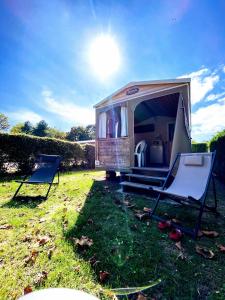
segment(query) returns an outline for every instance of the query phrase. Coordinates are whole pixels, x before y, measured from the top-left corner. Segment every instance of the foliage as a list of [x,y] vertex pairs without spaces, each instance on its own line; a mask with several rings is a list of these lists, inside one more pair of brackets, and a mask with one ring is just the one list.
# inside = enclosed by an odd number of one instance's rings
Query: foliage
[[219,132],[211,139],[210,144],[210,151],[215,151],[216,149],[216,157],[215,168],[215,172],[225,183],[225,150],[224,152],[225,146],[225,130],[223,130]]
[[41,120],[41,122],[40,120],[34,128],[32,133],[34,134],[32,135],[43,137],[47,136],[47,134],[49,127],[46,121],[45,120]]
[[33,165],[35,157],[40,153],[49,154],[57,154],[63,156],[63,163],[65,167],[73,166],[77,166],[84,158],[82,149],[79,144],[60,140],[49,138],[33,137],[28,135],[20,134],[18,135],[0,134],[0,170],[3,172],[7,163],[16,164],[18,170],[25,173],[31,169]]
[[32,134],[33,130],[33,126],[30,121],[26,121],[23,125],[21,129],[21,133],[30,134]]
[[66,139],[72,141],[78,141],[89,140],[94,139],[95,135],[95,126],[93,125],[88,125],[87,127],[79,126],[75,126],[71,128],[70,132],[67,133]]
[[5,130],[9,128],[8,117],[6,116],[2,113],[0,113],[0,132]]
[[[60,184],[53,187],[46,202],[36,195],[45,195],[47,186],[24,186],[21,191],[22,195],[32,195],[15,200],[10,200],[19,184],[11,180],[0,181],[0,225],[11,225],[4,229],[0,230],[1,251],[0,256],[0,299],[17,299],[24,293],[24,288],[30,286],[32,291],[52,287],[65,287],[82,290],[97,296],[100,300],[113,299],[107,289],[149,285],[160,277],[163,281],[157,286],[146,290],[138,299],[224,299],[225,287],[223,278],[225,277],[224,254],[218,250],[217,245],[225,245],[225,237],[224,233],[225,219],[224,187],[220,182],[216,182],[218,194],[220,216],[215,218],[214,214],[204,213],[203,228],[216,230],[221,234],[216,238],[201,237],[196,242],[185,235],[180,243],[184,249],[185,258],[181,256],[178,248],[168,237],[168,231],[161,232],[157,227],[157,222],[148,220],[140,221],[135,218],[133,210],[127,207],[124,200],[128,201],[135,205],[135,209],[141,210],[145,207],[154,207],[155,199],[134,195],[126,196],[115,191],[120,187],[115,183],[106,183],[104,179],[105,172],[82,171],[64,174],[60,175]],[[197,212],[189,207],[169,205],[163,201],[158,211],[160,215],[174,216],[188,225],[193,225],[196,219]],[[213,250],[216,254],[213,260],[206,259],[195,252],[196,245]],[[75,242],[83,236],[93,240],[92,246],[81,249]],[[109,272],[108,281],[101,283],[99,276],[100,271]],[[207,204],[212,205],[211,189],[208,195]],[[39,274],[46,274],[41,282]],[[128,299],[138,298],[134,296]]]
[[83,146],[82,146],[84,153],[84,160],[85,164],[88,169],[94,169],[95,167],[95,147],[94,145],[86,144]]
[[208,152],[208,143],[204,142],[200,143],[193,143],[192,141],[192,152]]
[[47,136],[53,138],[65,140],[66,136],[66,133],[55,128],[51,128],[51,126],[47,131]]
[[18,134],[22,133],[22,128],[24,125],[24,123],[17,123],[17,124],[13,126],[10,130],[10,133],[13,134]]

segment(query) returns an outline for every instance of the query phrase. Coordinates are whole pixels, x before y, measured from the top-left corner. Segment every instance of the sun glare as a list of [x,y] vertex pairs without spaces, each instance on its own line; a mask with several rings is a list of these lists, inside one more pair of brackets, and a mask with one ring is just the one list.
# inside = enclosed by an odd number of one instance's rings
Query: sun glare
[[107,79],[114,73],[119,69],[121,61],[120,53],[119,48],[116,42],[112,36],[108,35],[98,35],[92,42],[89,49],[89,62],[92,68],[95,73],[101,80],[105,80]]

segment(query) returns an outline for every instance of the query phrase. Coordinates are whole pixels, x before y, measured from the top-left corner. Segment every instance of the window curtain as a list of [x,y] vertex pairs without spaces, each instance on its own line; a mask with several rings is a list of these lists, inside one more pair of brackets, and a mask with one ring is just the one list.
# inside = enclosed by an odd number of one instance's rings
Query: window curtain
[[106,138],[106,128],[107,116],[106,112],[102,112],[101,114],[100,112],[99,119],[99,138]]
[[127,107],[121,107],[121,137],[125,137],[128,136],[128,122],[127,111]]

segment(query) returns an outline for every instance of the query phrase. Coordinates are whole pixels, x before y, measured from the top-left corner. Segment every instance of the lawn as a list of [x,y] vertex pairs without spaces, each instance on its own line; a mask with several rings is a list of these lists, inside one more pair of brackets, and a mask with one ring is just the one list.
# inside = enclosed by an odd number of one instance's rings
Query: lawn
[[[119,184],[104,182],[104,172],[83,171],[61,175],[59,186],[53,186],[48,199],[44,200],[39,197],[22,197],[12,202],[11,198],[18,184],[11,180],[1,180],[0,185],[0,225],[6,225],[6,229],[0,229],[0,299],[16,299],[24,293],[24,288],[29,287],[33,290],[50,287],[65,287],[81,289],[97,296],[102,299],[112,299],[108,290],[112,288],[149,285],[151,281],[161,279],[161,283],[145,292],[147,299],[225,299],[225,268],[224,264],[225,254],[220,252],[218,248],[219,243],[225,245],[225,208],[224,204],[225,188],[221,183],[217,182],[220,216],[216,217],[210,213],[205,214],[203,220],[203,229],[216,230],[220,237],[214,238],[203,237],[195,241],[187,236],[182,239],[183,255],[173,242],[168,237],[168,232],[160,232],[155,221],[140,221],[135,217],[134,210],[154,206],[154,199],[137,196],[126,197],[116,192]],[[161,213],[167,212],[169,216],[182,220],[187,224],[192,224],[196,213],[191,209],[185,209],[169,204],[162,204]],[[23,195],[45,195],[46,187],[28,186],[22,188]],[[212,250],[215,255],[213,259],[207,259],[197,254],[195,250],[196,245],[204,246]],[[87,246],[78,246],[79,240],[83,236],[88,237]],[[124,199],[134,204],[136,208],[128,208],[126,203],[120,204]]]

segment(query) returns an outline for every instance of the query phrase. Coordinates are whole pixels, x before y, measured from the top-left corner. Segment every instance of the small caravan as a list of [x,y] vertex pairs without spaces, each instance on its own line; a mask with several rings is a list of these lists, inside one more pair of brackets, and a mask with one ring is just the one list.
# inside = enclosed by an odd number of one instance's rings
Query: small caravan
[[[109,172],[130,172],[131,168],[156,169],[169,169],[173,162],[178,152],[191,152],[191,138],[190,134],[191,118],[190,89],[190,79],[184,78],[179,79],[136,82],[131,82],[100,102],[94,106],[96,110],[96,159],[95,164],[97,168],[103,169]],[[142,146],[141,150],[136,149],[138,144]]]

